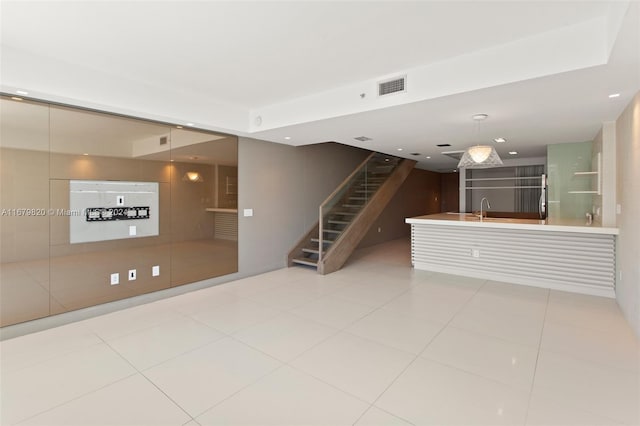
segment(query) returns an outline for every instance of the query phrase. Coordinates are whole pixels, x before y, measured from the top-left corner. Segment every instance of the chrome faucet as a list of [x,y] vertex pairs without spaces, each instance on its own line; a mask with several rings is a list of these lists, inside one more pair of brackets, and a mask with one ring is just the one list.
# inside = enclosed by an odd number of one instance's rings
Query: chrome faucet
[[484,197],[481,199],[480,208],[480,220],[482,223],[483,219],[483,206],[485,200],[487,204],[487,209],[490,209],[491,207],[489,201],[486,197]]

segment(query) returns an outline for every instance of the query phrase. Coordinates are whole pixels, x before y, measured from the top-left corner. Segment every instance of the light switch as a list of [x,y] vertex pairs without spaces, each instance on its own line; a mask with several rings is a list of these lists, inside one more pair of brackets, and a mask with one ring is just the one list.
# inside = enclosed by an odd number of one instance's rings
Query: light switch
[[112,273],[110,277],[110,284],[113,285],[118,285],[119,283],[119,273]]
[[253,216],[253,209],[244,209],[243,212],[244,217],[249,217]]
[[159,276],[160,274],[160,266],[158,265],[154,265],[156,266],[152,266],[152,276]]
[[129,236],[136,236],[137,232],[137,229],[135,225],[131,225],[130,227],[129,225]]

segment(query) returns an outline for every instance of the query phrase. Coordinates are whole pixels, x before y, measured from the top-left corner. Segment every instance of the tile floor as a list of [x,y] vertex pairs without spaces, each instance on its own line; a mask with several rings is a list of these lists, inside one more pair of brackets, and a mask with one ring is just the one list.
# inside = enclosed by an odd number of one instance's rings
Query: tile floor
[[324,425],[640,425],[640,345],[613,300],[441,274],[411,270],[408,241],[400,240],[359,251],[345,269],[324,277],[304,268],[284,269],[122,311],[0,343],[0,424],[5,425]]

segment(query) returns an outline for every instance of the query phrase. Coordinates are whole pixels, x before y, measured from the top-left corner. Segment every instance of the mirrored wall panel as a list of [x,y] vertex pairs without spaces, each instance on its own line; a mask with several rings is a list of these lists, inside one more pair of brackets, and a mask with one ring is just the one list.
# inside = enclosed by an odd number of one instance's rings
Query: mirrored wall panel
[[0,324],[5,325],[50,315],[49,236],[49,109],[47,105],[23,101],[16,101],[2,98],[0,104]]
[[[2,326],[95,305],[237,272],[237,138],[125,117],[55,105],[36,104],[4,98],[2,112],[2,209],[29,208],[36,205],[46,213],[42,216],[2,216],[2,301],[10,299],[11,309],[3,309]],[[30,289],[42,290],[38,304]],[[37,130],[33,127],[37,117],[41,120]],[[32,277],[30,285],[24,284],[25,277]]]
[[181,129],[173,129],[171,133],[172,146],[171,155],[171,204],[172,254],[171,259],[172,285],[181,285],[215,276],[225,275],[237,271],[237,138],[192,132]]

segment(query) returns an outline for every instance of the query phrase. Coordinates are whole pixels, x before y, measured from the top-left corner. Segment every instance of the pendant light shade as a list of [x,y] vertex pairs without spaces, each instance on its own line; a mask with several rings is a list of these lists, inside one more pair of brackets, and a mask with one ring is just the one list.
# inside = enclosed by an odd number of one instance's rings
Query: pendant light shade
[[[462,156],[458,164],[457,168],[489,168],[504,165],[494,147],[489,145],[475,145],[467,149]],[[488,114],[476,114],[471,117],[476,122],[476,132],[479,137],[479,126],[481,122],[488,118]]]
[[457,167],[459,168],[463,167],[468,168],[487,168],[501,166],[503,163],[496,151],[494,147],[487,145],[477,145],[469,148],[465,151],[460,160]]

